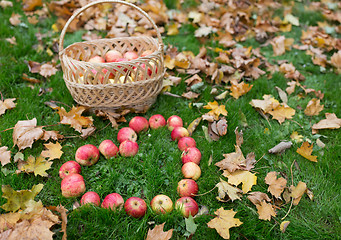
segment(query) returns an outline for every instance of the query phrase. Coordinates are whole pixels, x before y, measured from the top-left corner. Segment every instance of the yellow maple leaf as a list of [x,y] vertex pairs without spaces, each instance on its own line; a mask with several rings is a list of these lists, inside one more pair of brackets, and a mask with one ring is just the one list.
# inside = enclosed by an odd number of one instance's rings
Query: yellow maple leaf
[[287,183],[287,180],[283,178],[282,177],[277,179],[277,172],[273,171],[271,172],[269,172],[265,178],[265,183],[269,185],[268,190],[271,194],[277,198],[280,198],[281,194],[285,188]]
[[284,122],[286,118],[287,119],[292,119],[293,115],[295,115],[295,110],[290,107],[286,104],[285,103],[278,106],[273,110],[268,112],[273,116],[273,119],[277,119],[280,124]]
[[232,84],[231,88],[231,92],[230,95],[234,97],[236,99],[250,91],[252,89],[253,85],[246,84],[245,82],[241,82],[237,84]]
[[35,176],[39,175],[45,177],[49,176],[48,175],[45,171],[50,169],[53,162],[47,161],[41,156],[37,157],[36,160],[33,156],[29,156],[26,162],[22,165],[20,170],[23,171],[27,173],[31,173],[33,172]]
[[272,95],[264,95],[263,98],[265,100],[253,99],[252,99],[250,103],[253,107],[261,109],[264,113],[268,113],[270,111],[274,109],[278,106],[280,105],[279,101],[275,99]]
[[231,185],[227,182],[221,179],[220,178],[220,182],[215,186],[218,187],[218,195],[217,200],[224,202],[226,202],[226,200],[224,200],[226,197],[227,195],[231,201],[233,201],[239,199],[239,201],[242,193],[242,192],[240,189],[235,187]]
[[259,217],[259,219],[266,220],[270,221],[271,220],[271,216],[275,217],[276,215],[276,213],[272,205],[271,204],[266,202],[267,201],[262,201],[260,205],[258,204],[256,204],[256,207],[258,211]]
[[303,140],[303,136],[298,134],[297,130],[296,132],[295,130],[290,136],[290,138],[296,142],[302,142]]
[[163,230],[165,223],[158,225],[155,226],[153,230],[149,229],[147,235],[146,240],[167,240],[171,238],[174,229],[171,229],[166,232],[163,231]]
[[174,65],[180,68],[186,69],[189,68],[190,64],[190,62],[187,56],[183,53],[179,53],[175,58],[175,60]]
[[4,205],[0,206],[6,211],[10,211],[14,212],[20,209],[24,210],[25,209],[27,208],[29,201],[34,200],[35,196],[41,191],[44,185],[42,184],[37,184],[39,185],[34,185],[31,190],[20,190],[16,191],[12,189],[9,185],[3,185],[2,188],[2,197],[8,200],[7,201]]
[[207,109],[212,109],[206,114],[213,116],[215,120],[219,120],[219,118],[220,114],[226,116],[228,112],[226,110],[225,105],[219,105],[217,101],[213,101],[215,102],[210,102],[202,108]]
[[290,185],[290,195],[293,199],[293,205],[298,205],[303,195],[307,190],[307,188],[306,183],[299,181],[299,182],[296,187],[292,185],[291,187]]
[[175,67],[175,59],[172,59],[170,55],[166,55],[164,61],[164,63],[165,67],[171,70]]
[[177,23],[174,23],[168,26],[167,35],[171,36],[176,35],[180,34],[179,33],[179,29],[178,31],[179,28]]
[[60,117],[60,123],[63,124],[70,125],[77,131],[81,133],[82,131],[82,127],[87,128],[93,125],[93,120],[91,116],[87,117],[81,116],[83,112],[86,108],[82,106],[75,107],[73,106],[71,110],[68,112],[62,107],[56,107],[52,109],[58,109],[58,113]]
[[224,210],[223,206],[216,211],[215,210],[215,214],[218,216],[207,223],[207,224],[209,228],[215,228],[220,236],[224,238],[225,239],[229,239],[230,237],[229,229],[233,227],[237,227],[241,225],[242,223],[239,219],[235,218],[234,217],[237,212],[234,212],[233,209],[229,210]]
[[60,158],[63,153],[63,151],[61,151],[62,147],[59,142],[53,143],[52,142],[43,145],[48,149],[43,151],[42,150],[41,156],[45,158],[48,158],[48,160],[56,159],[60,159]]
[[249,171],[237,170],[235,172],[231,173],[226,170],[224,170],[223,175],[224,176],[228,178],[228,183],[237,186],[241,183],[242,183],[242,190],[244,194],[250,191],[251,191],[252,186],[257,184],[257,176]]
[[304,109],[304,113],[308,116],[312,116],[317,115],[324,109],[324,105],[321,105],[320,103],[320,99],[313,98],[313,99],[309,101],[305,110]]
[[313,150],[313,144],[310,145],[306,140],[301,146],[301,147],[296,150],[296,152],[305,158],[311,161],[316,162],[317,162],[317,156],[313,156],[311,155]]

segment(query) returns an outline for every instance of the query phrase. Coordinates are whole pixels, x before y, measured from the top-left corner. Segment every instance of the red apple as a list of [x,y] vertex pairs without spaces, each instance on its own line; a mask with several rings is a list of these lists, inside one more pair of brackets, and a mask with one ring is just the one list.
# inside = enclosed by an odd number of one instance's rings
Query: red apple
[[127,52],[122,56],[128,60],[138,59],[137,58],[139,57],[137,53],[133,51],[129,51]]
[[167,119],[167,123],[168,129],[172,131],[175,127],[183,127],[183,122],[181,118],[178,116],[174,115],[172,116]]
[[102,208],[105,208],[113,210],[121,210],[124,204],[124,200],[120,194],[116,193],[110,193],[112,194],[108,194],[104,199],[101,205]]
[[131,216],[135,218],[139,218],[144,216],[147,210],[147,206],[144,200],[140,198],[136,197],[131,197],[125,202],[124,206],[126,213]]
[[190,178],[194,180],[197,180],[201,175],[201,170],[199,166],[193,162],[188,162],[183,165],[181,170],[185,178]]
[[195,216],[198,212],[199,208],[198,205],[194,199],[190,197],[183,197],[179,199],[178,199],[175,204],[175,208],[180,211],[183,216],[187,218],[189,217],[189,215]]
[[136,116],[132,118],[129,123],[129,127],[133,129],[136,133],[138,133],[142,131],[147,131],[149,128],[149,123],[147,119],[143,117],[140,116]]
[[173,208],[173,203],[171,199],[168,196],[164,195],[161,194],[154,197],[150,203],[151,206],[153,211],[157,213],[162,213],[162,214],[171,212]]
[[145,50],[141,55],[141,57],[144,57],[149,55],[153,53],[153,51],[151,50]]
[[91,58],[90,58],[88,62],[97,63],[105,63],[105,60],[101,57],[97,55],[98,56],[95,56]]
[[67,175],[75,173],[80,174],[81,172],[81,166],[75,161],[67,161],[61,166],[59,170],[59,174],[60,178],[64,179]]
[[105,58],[106,62],[118,62],[118,60],[123,58],[122,52],[121,54],[119,51],[112,49],[114,50],[110,50],[105,54]]
[[122,142],[119,147],[119,151],[121,155],[122,156],[127,157],[131,157],[136,155],[139,149],[139,147],[137,143],[129,140],[125,140],[127,141]]
[[123,127],[125,128],[120,129],[117,135],[117,140],[121,143],[126,140],[134,141],[134,143],[137,139],[137,135],[136,133],[132,128],[128,127]]
[[116,156],[119,150],[117,146],[110,140],[105,140],[103,141],[102,141],[98,148],[100,152],[104,155],[104,157],[108,159]]
[[190,147],[196,147],[196,143],[194,139],[191,137],[183,137],[178,140],[178,147],[180,151],[183,151]]
[[171,135],[171,137],[173,141],[177,141],[181,138],[190,136],[189,135],[188,130],[186,128],[182,127],[176,127],[172,130]]
[[87,204],[91,203],[89,204],[94,204],[95,206],[99,206],[100,204],[100,198],[98,194],[95,192],[91,191],[86,193],[82,196],[80,203],[81,203],[81,205]]
[[183,152],[181,156],[182,162],[184,164],[188,162],[193,162],[197,164],[198,166],[200,163],[201,158],[201,154],[200,150],[195,147],[190,147],[183,151]]
[[180,197],[194,197],[194,195],[196,195],[198,191],[198,185],[194,180],[190,179],[182,179],[182,180],[178,182],[177,192],[178,192]]
[[158,114],[151,116],[149,119],[149,124],[151,129],[157,129],[165,126],[166,125],[166,121],[164,117],[160,114]]
[[77,149],[75,156],[76,161],[81,165],[88,166],[90,166],[96,163],[97,163],[98,159],[99,159],[100,153],[97,147],[91,144],[87,144],[82,146]]
[[72,197],[77,197],[84,193],[86,188],[85,187],[85,183],[83,177],[79,174],[74,173],[65,177],[62,181],[61,184],[62,195],[67,198]]

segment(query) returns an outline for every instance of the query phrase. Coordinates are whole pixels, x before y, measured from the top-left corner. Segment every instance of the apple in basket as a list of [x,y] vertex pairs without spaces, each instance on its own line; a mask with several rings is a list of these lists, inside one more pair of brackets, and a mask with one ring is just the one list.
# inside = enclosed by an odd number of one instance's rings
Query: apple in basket
[[101,56],[95,55],[97,56],[95,56],[91,58],[90,58],[88,62],[95,63],[105,63],[104,57],[103,59]]
[[139,57],[137,53],[138,52],[132,51],[128,51],[122,56],[129,61],[129,60],[133,60],[138,58]]
[[112,49],[114,50],[110,50],[105,54],[105,58],[106,62],[118,62],[120,58],[121,60],[123,57],[122,53],[119,52],[119,51]]
[[153,53],[153,51],[151,50],[145,50],[141,55],[141,57],[144,57],[149,55]]

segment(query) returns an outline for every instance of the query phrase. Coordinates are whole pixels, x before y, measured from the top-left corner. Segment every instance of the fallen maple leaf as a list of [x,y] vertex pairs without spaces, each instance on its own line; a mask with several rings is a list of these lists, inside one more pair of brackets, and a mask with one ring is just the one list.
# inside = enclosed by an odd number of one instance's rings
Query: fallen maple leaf
[[36,118],[34,118],[31,120],[18,121],[14,127],[13,134],[13,143],[18,146],[19,150],[25,149],[25,148],[29,147],[31,148],[34,141],[39,139],[43,136],[44,132],[41,127],[37,127],[37,122]]
[[245,158],[239,146],[237,145],[235,145],[235,152],[234,152],[227,154],[223,154],[224,158],[223,160],[216,163],[215,165],[219,167],[221,171],[222,170],[227,170],[231,173],[234,172],[239,169],[242,169],[243,166],[245,166]]
[[298,143],[303,141],[303,136],[298,134],[297,130],[296,132],[295,130],[290,136],[291,139]]
[[13,109],[16,105],[17,104],[13,102],[17,99],[16,98],[12,98],[10,99],[6,99],[3,101],[0,100],[0,115],[4,114],[6,110],[11,109]]
[[227,116],[227,112],[228,113],[225,108],[225,105],[219,105],[217,101],[213,101],[215,102],[210,102],[202,108],[206,109],[210,109],[212,110],[205,114],[215,117],[213,118],[218,121],[220,114],[226,116]]
[[265,183],[269,185],[268,190],[274,197],[279,198],[280,198],[281,194],[284,190],[286,186],[287,182],[287,180],[283,178],[282,177],[277,179],[277,172],[273,171],[271,172],[269,172],[265,178]]
[[1,0],[0,2],[0,6],[3,8],[9,7],[13,7],[13,3],[11,1]]
[[146,240],[167,240],[171,238],[174,229],[171,229],[166,232],[163,231],[163,230],[165,223],[158,225],[155,226],[153,230],[149,229],[147,235]]
[[2,185],[2,197],[8,200],[7,201],[4,205],[0,206],[6,211],[10,211],[14,212],[20,209],[25,210],[28,206],[29,202],[34,199],[37,194],[41,191],[44,185],[42,184],[37,184],[39,185],[34,185],[31,190],[20,190],[16,191],[12,189],[9,185]]
[[317,162],[317,156],[313,156],[311,155],[313,150],[313,143],[311,146],[306,140],[301,146],[301,147],[296,150],[296,152],[305,158],[311,161],[316,162]]
[[183,97],[187,99],[195,99],[199,97],[200,95],[200,94],[190,91],[189,92],[183,93],[182,96]]
[[312,126],[312,130],[313,134],[317,133],[319,129],[337,129],[341,127],[341,119],[337,118],[338,117],[334,114],[336,113],[326,113],[325,115],[326,119],[324,119],[317,123]]
[[242,223],[239,219],[235,218],[234,217],[237,212],[234,212],[233,209],[229,210],[224,210],[223,206],[216,211],[215,210],[215,214],[218,216],[207,223],[207,224],[209,228],[215,228],[219,235],[225,239],[229,239],[230,237],[229,229],[232,227],[237,227],[241,225]]
[[56,107],[53,109],[57,109],[60,117],[60,122],[63,124],[70,125],[77,131],[81,133],[82,133],[82,127],[86,128],[93,125],[93,120],[91,116],[87,117],[81,116],[83,112],[86,108],[82,106],[76,107],[73,106],[69,113],[62,107]]
[[285,37],[283,36],[280,36],[276,37],[270,41],[271,44],[273,48],[274,56],[279,56],[285,53]]
[[6,38],[5,40],[11,44],[13,45],[17,45],[16,38],[14,36],[11,38]]
[[223,175],[224,176],[228,178],[228,183],[232,184],[236,186],[238,186],[241,182],[242,184],[242,190],[244,194],[250,191],[251,191],[252,186],[257,184],[257,176],[249,171],[237,170],[235,172],[231,173],[226,170],[224,170]]
[[202,25],[195,31],[194,36],[197,37],[204,37],[208,36],[211,33],[215,31],[211,26],[208,26]]
[[13,12],[9,20],[12,25],[15,26],[19,25],[21,22],[20,17],[21,19],[21,15],[17,14]]
[[341,73],[341,50],[338,50],[340,51],[334,53],[331,58],[331,64],[335,67],[337,72],[340,73]]
[[39,175],[43,177],[47,177],[48,175],[45,171],[50,169],[53,162],[44,160],[44,157],[40,156],[36,158],[32,157],[34,156],[29,156],[26,162],[21,166],[19,170],[27,173],[31,173],[33,172],[35,176]]
[[42,6],[42,0],[23,0],[24,5],[23,6],[23,10],[26,11],[31,11],[35,10],[36,7]]
[[40,72],[39,72],[42,76],[47,77],[54,75],[55,75],[58,70],[52,65],[50,64],[43,64],[40,69]]
[[42,151],[41,156],[45,158],[48,158],[48,160],[59,159],[63,153],[63,151],[61,151],[62,147],[59,142],[53,143],[52,142],[43,145],[47,148],[47,150]]
[[281,105],[280,104],[272,95],[263,95],[263,99],[265,100],[253,99],[252,99],[250,103],[253,107],[261,109],[264,113],[267,113],[276,108]]
[[290,197],[294,198],[293,199],[293,205],[298,205],[303,195],[307,190],[307,188],[306,183],[299,181],[299,182],[296,187],[292,185],[291,187],[290,185]]
[[230,95],[237,99],[241,96],[244,95],[252,89],[253,85],[246,84],[245,82],[241,82],[237,84],[232,84],[231,88],[231,92]]
[[0,161],[2,166],[4,166],[9,163],[10,163],[11,155],[11,153],[8,149],[7,151],[8,147],[6,146],[2,146],[4,147],[0,147]]
[[271,216],[275,217],[276,215],[276,213],[272,205],[271,204],[266,202],[267,201],[262,201],[260,205],[258,204],[257,203],[256,207],[258,211],[257,212],[259,215],[259,219],[266,220],[270,221],[271,220]]
[[274,110],[270,111],[269,110],[269,114],[271,114],[273,118],[274,119],[278,120],[278,121],[280,124],[284,122],[286,118],[287,119],[292,119],[293,115],[295,115],[295,110],[287,105],[287,104],[284,103],[279,106],[277,106]]
[[247,198],[255,205],[262,205],[260,204],[264,201],[270,202],[271,200],[266,193],[260,192],[256,191],[258,192],[253,192],[249,193],[249,196]]
[[242,197],[242,190],[231,185],[227,182],[221,179],[220,180],[220,181],[217,185],[216,183],[216,187],[218,187],[218,195],[217,200],[224,202],[226,202],[226,195],[233,203],[233,201],[238,199],[240,200],[241,195]]
[[304,109],[304,113],[308,116],[313,116],[317,115],[324,109],[324,105],[320,105],[320,99],[313,98],[313,99],[309,101],[305,110]]
[[64,138],[64,136],[58,133],[60,132],[56,131],[44,131],[44,134],[42,138],[40,138],[44,141],[46,141],[50,139],[55,140],[59,140]]

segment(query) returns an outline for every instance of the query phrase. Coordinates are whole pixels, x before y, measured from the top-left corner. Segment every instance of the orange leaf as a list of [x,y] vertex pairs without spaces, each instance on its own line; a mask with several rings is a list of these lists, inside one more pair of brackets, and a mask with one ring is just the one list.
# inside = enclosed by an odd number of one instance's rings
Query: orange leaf
[[324,109],[324,105],[320,105],[320,99],[319,99],[313,98],[315,99],[310,100],[307,105],[306,110],[305,108],[304,113],[308,116],[312,116],[317,115]]
[[86,128],[93,125],[93,120],[91,116],[87,117],[81,116],[81,115],[86,108],[81,106],[77,107],[73,106],[69,113],[62,107],[56,107],[53,109],[57,109],[60,116],[60,122],[63,124],[70,125],[77,131],[81,133],[82,133],[82,127]]
[[277,179],[277,172],[273,171],[268,173],[265,179],[265,183],[269,185],[268,190],[271,194],[277,198],[280,198],[281,194],[286,186],[287,182],[287,180],[283,178],[282,177]]
[[284,103],[277,107],[272,111],[269,111],[269,112],[273,117],[273,119],[277,119],[280,124],[284,122],[286,118],[287,119],[292,119],[292,116],[295,115],[295,110],[290,107],[286,104]]
[[238,84],[232,84],[231,88],[231,92],[230,95],[234,97],[236,99],[250,91],[253,86],[254,85],[249,86],[251,85],[244,83],[246,82],[241,82]]
[[158,225],[155,226],[153,230],[149,229],[148,232],[146,240],[167,240],[171,238],[172,237],[173,229],[171,229],[166,232],[163,231],[163,230],[165,223]]
[[213,116],[215,120],[218,120],[220,115],[220,114],[226,116],[227,116],[227,112],[228,113],[225,108],[225,105],[219,105],[217,101],[213,101],[215,102],[210,102],[205,106],[202,108],[207,109],[212,109],[206,114]]
[[317,162],[317,156],[313,156],[311,155],[313,150],[313,144],[311,145],[306,141],[307,142],[303,142],[302,146],[299,148],[298,148],[296,152],[305,158],[311,161],[316,162]]

